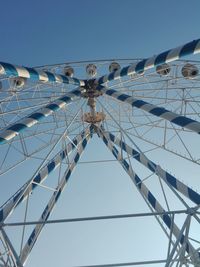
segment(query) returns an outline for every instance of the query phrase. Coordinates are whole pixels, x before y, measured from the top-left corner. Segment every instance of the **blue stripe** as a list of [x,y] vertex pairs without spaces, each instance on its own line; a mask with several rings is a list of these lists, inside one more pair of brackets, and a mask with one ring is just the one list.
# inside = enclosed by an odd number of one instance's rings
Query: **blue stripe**
[[66,102],[70,101],[72,99],[70,97],[66,96],[64,97],[63,97],[59,100]]
[[68,83],[69,81],[69,80],[66,76],[62,75],[61,76],[64,83]]
[[141,189],[142,184],[140,179],[136,174],[135,177],[135,181],[138,188]]
[[187,55],[193,53],[195,49],[197,44],[198,44],[199,40],[195,40],[191,42],[185,45],[184,45],[179,54],[179,57],[182,57]]
[[154,115],[159,116],[168,111],[166,109],[161,107],[162,108],[158,107],[155,107],[157,108],[154,108],[151,110],[149,112]]
[[122,68],[121,73],[120,71],[120,76],[126,76],[128,73],[129,66]]
[[42,218],[44,221],[49,208],[48,204],[45,208],[45,209],[42,214]]
[[28,118],[33,118],[31,119],[39,120],[45,117],[46,116],[42,113],[37,112],[39,113],[35,113],[29,116]]
[[137,100],[133,101],[131,105],[139,108],[144,105],[147,104],[147,103],[141,100]]
[[147,60],[148,59],[145,59],[139,62],[138,63],[135,68],[135,70],[138,74],[139,73],[144,71],[144,67]]
[[85,148],[87,144],[87,140],[85,138],[82,143],[83,148]]
[[68,180],[71,174],[71,170],[68,170],[68,171],[65,178],[66,182]]
[[148,162],[148,164],[147,164],[149,169],[153,172],[155,172],[156,165],[152,162]]
[[54,82],[56,81],[55,75],[51,73],[46,71],[45,74],[47,74],[48,78],[49,81]]
[[120,141],[120,145],[125,152],[126,150],[126,148],[125,143]]
[[60,153],[60,156],[62,160],[63,160],[67,154],[67,149],[63,151]]
[[18,76],[18,73],[15,67],[12,65],[8,63],[6,63],[0,62],[0,63],[4,68],[6,72],[7,75],[11,75]]
[[34,179],[33,181],[37,183],[40,183],[41,181],[41,177],[40,172]]
[[75,141],[74,139],[72,144],[71,142],[72,147],[74,148],[76,144],[77,146],[78,142],[75,138]]
[[109,133],[110,140],[114,142],[114,135],[110,134]]
[[30,76],[30,79],[37,81],[39,80],[39,75],[35,69],[31,68],[29,68],[25,67],[25,69],[29,72]]
[[166,179],[173,187],[177,189],[177,186],[176,179],[168,173],[166,171]]
[[56,203],[61,193],[61,188],[57,193],[55,199],[55,201]]
[[123,160],[122,162],[127,171],[129,171],[129,165],[126,160]]
[[136,160],[140,161],[140,156],[138,152],[134,150],[132,150],[132,155]]
[[193,122],[197,122],[189,118],[181,116],[180,116],[176,118],[175,118],[172,120],[170,121],[172,122],[179,125],[183,127]]
[[199,194],[192,190],[193,189],[188,188],[188,194],[190,198],[191,199],[197,204],[199,205],[200,203],[200,199]]
[[122,94],[116,98],[120,100],[122,101],[125,101],[126,99],[132,97],[130,96],[125,94]]
[[151,204],[154,208],[155,210],[156,204],[156,199],[155,198],[149,190],[148,195],[148,199]]
[[100,84],[104,83],[103,79],[104,81],[104,76],[103,76],[99,79],[98,83]]
[[167,50],[169,51],[166,51],[158,55],[155,60],[154,65],[158,65],[166,62],[167,57],[169,53],[171,50]]
[[163,220],[168,227],[170,228],[171,226],[171,220],[169,216],[165,214],[163,216]]
[[1,209],[0,212],[0,222],[4,221],[3,220],[3,209]]
[[114,79],[114,76],[115,72],[113,72],[108,75],[108,79],[109,81]]
[[50,109],[54,111],[58,110],[60,108],[59,105],[52,103],[54,104],[50,104],[46,106],[46,108]]
[[74,159],[74,162],[77,163],[80,157],[79,153],[77,153]]
[[113,155],[117,158],[119,153],[117,149],[114,147],[113,147],[112,151]]
[[8,128],[8,130],[10,130],[14,131],[19,132],[25,128],[27,128],[27,126],[25,124],[19,123],[17,124],[16,124]]
[[55,167],[56,166],[54,161],[53,161],[47,166],[48,172],[49,174]]
[[33,238],[34,240],[35,234],[35,229],[34,229],[30,236],[28,240],[28,245],[30,246],[32,242]]
[[108,145],[108,143],[107,139],[103,136],[103,140],[106,145]]
[[109,90],[108,91],[107,89],[106,94],[111,95],[116,92],[115,90],[111,89]]

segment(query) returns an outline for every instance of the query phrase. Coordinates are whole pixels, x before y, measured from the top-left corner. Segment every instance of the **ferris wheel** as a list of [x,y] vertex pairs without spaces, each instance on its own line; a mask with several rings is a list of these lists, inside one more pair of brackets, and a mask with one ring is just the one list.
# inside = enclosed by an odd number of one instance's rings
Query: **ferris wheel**
[[[0,62],[0,162],[1,196],[0,219],[1,223],[0,240],[0,266],[15,267],[29,266],[28,257],[40,241],[39,236],[43,234],[42,230],[50,224],[58,225],[76,222],[127,219],[136,220],[140,218],[143,222],[143,227],[151,231],[155,227],[161,229],[164,241],[161,247],[163,258],[160,257],[159,244],[153,244],[157,257],[134,259],[130,262],[123,262],[106,263],[92,266],[200,266],[200,215],[199,211],[200,195],[196,190],[200,190],[199,181],[195,177],[200,169],[199,143],[200,123],[200,61],[183,57],[200,52],[200,40],[196,40],[146,59],[113,59],[62,63],[31,68]],[[138,195],[137,203],[139,212],[99,216],[62,219],[60,218],[52,219],[51,216],[57,203],[62,201],[64,190],[73,176],[73,171],[81,165],[80,158],[91,140],[96,141],[106,148],[114,161],[121,165],[125,177],[130,178]],[[90,165],[95,162],[94,155],[89,155],[86,163],[89,175]],[[144,209],[139,206],[138,201],[144,204]],[[138,237],[137,244],[143,242]],[[139,227],[133,231],[139,231]]]

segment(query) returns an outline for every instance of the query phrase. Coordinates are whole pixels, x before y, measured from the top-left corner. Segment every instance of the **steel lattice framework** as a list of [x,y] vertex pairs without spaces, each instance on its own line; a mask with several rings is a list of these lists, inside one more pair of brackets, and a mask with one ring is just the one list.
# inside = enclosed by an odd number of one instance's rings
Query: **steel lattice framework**
[[[158,163],[161,153],[177,158],[177,163],[187,168],[186,161],[198,170],[200,163],[199,150],[197,145],[199,141],[200,125],[199,119],[200,113],[200,78],[199,74],[200,62],[192,60],[186,61],[181,58],[186,56],[200,53],[200,40],[195,40],[182,46],[164,52],[146,59],[119,59],[117,63],[112,60],[102,60],[91,62],[75,62],[36,67],[32,68],[0,62],[0,144],[1,148],[0,165],[0,174],[5,182],[2,188],[2,197],[7,198],[7,192],[3,192],[7,181],[19,174],[24,177],[20,185],[16,184],[18,190],[4,203],[0,208],[0,266],[8,267],[25,266],[28,258],[45,225],[72,222],[107,220],[153,216],[167,237],[166,258],[161,258],[120,263],[102,264],[89,266],[145,266],[149,264],[158,264],[164,266],[200,266],[200,254],[198,233],[200,228],[200,218],[199,214],[200,194],[193,189],[195,183],[190,176],[191,184],[187,184],[172,174]],[[103,142],[113,156],[112,160],[119,162],[151,211],[138,213],[50,220],[49,217],[63,192],[76,166],[81,163],[80,158],[90,139],[94,136]],[[45,190],[44,195],[41,191],[41,200],[35,199],[40,219],[35,220],[33,215],[28,220],[29,202],[34,201],[35,191]],[[80,77],[83,73],[83,67],[87,69],[94,67],[87,78],[80,79],[72,77],[71,72],[75,70]],[[9,229],[20,226],[23,228],[19,245],[16,244],[19,237],[9,233]],[[109,64],[116,67],[110,70],[110,74],[97,76],[96,69],[103,73]],[[21,221],[16,214],[21,206],[23,210]],[[142,170],[136,173],[137,163]],[[153,156],[158,150],[157,159],[153,160]],[[178,215],[182,215],[181,220],[177,219]],[[24,176],[24,170],[29,174]]]

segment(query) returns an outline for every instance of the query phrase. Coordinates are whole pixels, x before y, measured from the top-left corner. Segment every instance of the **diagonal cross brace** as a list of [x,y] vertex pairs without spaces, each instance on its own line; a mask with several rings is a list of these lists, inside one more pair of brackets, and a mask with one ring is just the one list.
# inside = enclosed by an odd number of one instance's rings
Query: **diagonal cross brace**
[[143,72],[156,66],[164,63],[168,63],[176,60],[188,55],[200,53],[200,39],[198,39],[181,46],[164,52],[146,59],[144,59],[134,64],[125,67],[119,70],[113,72],[108,75],[105,75],[95,80],[96,84],[100,85],[107,82],[118,79],[124,76],[130,75]]
[[57,111],[65,107],[68,103],[72,102],[76,98],[81,96],[81,91],[78,89],[76,89],[71,91],[65,95],[59,98],[58,98],[53,102],[41,108],[24,118],[23,118],[16,122],[12,125],[0,131],[0,144],[2,144],[12,139],[16,136],[22,131],[33,126],[39,122],[41,120],[47,117]]
[[[116,148],[106,137],[100,128],[96,128],[98,134],[102,139],[105,144],[110,150],[114,156],[119,162],[125,170],[130,177],[133,182],[136,186],[138,190],[141,194],[150,204],[155,211],[159,212],[163,212],[164,214],[160,216],[163,221],[168,228],[168,229],[172,231],[173,235],[177,238],[179,237],[180,231],[177,225],[172,223],[172,221],[171,217],[167,214],[165,214],[165,210],[163,208],[154,196],[142,181],[139,177],[133,170],[126,160],[122,158],[121,154],[120,153]],[[195,251],[195,249],[189,241],[186,244],[186,251],[190,254],[194,261],[200,264],[200,257],[199,253]],[[179,242],[182,244],[185,242],[185,237],[183,234]]]
[[45,165],[34,178],[27,182],[2,206],[0,210],[0,223],[4,222],[6,219],[21,202],[25,200],[28,195],[29,194],[40,184],[46,179],[48,175],[58,167],[67,155],[74,149],[76,145],[80,144],[86,136],[87,137],[90,133],[89,128],[87,128],[87,129],[75,137],[72,142],[68,143],[66,148],[61,151],[54,156],[50,161],[50,162]]
[[84,86],[85,82],[76,78],[68,77],[64,75],[60,75],[47,71],[39,70],[35,68],[31,68],[22,66],[19,66],[3,62],[0,62],[0,74],[5,74],[10,77],[20,77],[28,79],[35,82],[53,82],[60,83],[71,84],[79,86]]
[[187,186],[172,175],[163,169],[155,163],[147,158],[144,154],[140,153],[136,150],[127,145],[127,144],[112,134],[112,133],[104,131],[104,136],[122,149],[130,155],[139,162],[141,163],[150,170],[158,175],[169,185],[173,187],[196,204],[199,205],[200,203],[200,195],[192,189],[191,188]]
[[[89,135],[83,139],[82,143],[78,146],[77,152],[72,162],[66,171],[58,186],[57,187],[57,191],[54,192],[52,196],[44,210],[39,220],[40,221],[46,221],[50,215],[57,202],[63,191],[78,161],[88,142],[88,141],[92,135],[92,131],[90,136]],[[31,234],[20,255],[20,259],[22,263],[23,264],[24,264],[28,257],[29,253],[30,253],[42,230],[44,226],[44,224],[38,224],[34,229]]]

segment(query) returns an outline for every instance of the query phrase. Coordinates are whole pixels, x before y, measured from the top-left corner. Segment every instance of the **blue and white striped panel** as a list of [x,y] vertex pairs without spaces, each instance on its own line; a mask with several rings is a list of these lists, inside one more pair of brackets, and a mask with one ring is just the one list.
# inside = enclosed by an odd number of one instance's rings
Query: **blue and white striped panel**
[[188,55],[200,53],[200,39],[198,39],[184,45],[164,52],[152,57],[139,61],[139,62],[123,68],[109,74],[110,75],[105,75],[95,80],[97,84],[102,84],[109,81],[117,79],[124,76],[131,75],[137,73],[139,73],[164,63],[168,63],[176,60]]
[[[57,191],[55,191],[47,205],[42,214],[39,220],[40,221],[46,221],[50,215],[63,190],[71,175],[79,159],[89,140],[90,136],[89,134],[82,142],[78,147],[77,152],[73,160],[70,165],[70,166],[65,173],[57,188]],[[37,224],[30,236],[21,253],[20,258],[20,259],[23,265],[24,264],[29,254],[38,238],[41,231],[44,226],[44,224]]]
[[27,128],[29,128],[36,124],[41,120],[55,112],[65,107],[66,105],[67,104],[71,102],[78,97],[81,96],[81,91],[77,89],[68,93],[64,96],[59,98],[52,103],[51,103],[40,109],[36,111],[30,115],[20,120],[7,128],[0,131],[0,144],[2,144],[12,139],[19,134],[19,133]]
[[[125,159],[123,159],[120,153],[99,129],[98,133],[99,135],[103,140],[106,145],[111,151],[112,153],[122,166],[128,174],[133,182],[136,186],[139,191],[145,198],[150,204],[156,212],[165,212],[165,211],[160,204],[138,176],[133,170]],[[178,238],[180,233],[180,231],[178,227],[177,227],[175,223],[173,224],[171,219],[169,215],[168,214],[167,214],[160,215],[161,218],[165,224],[172,232],[176,238]],[[186,251],[189,253],[194,254],[195,249],[194,248],[190,242],[186,242]],[[184,242],[184,236],[183,234],[180,243],[183,244]],[[198,256],[199,258],[199,253]]]
[[124,94],[113,89],[107,89],[100,87],[97,89],[100,90],[106,94],[118,100],[129,104],[135,107],[143,110],[158,117],[160,117],[173,123],[181,127],[186,128],[190,130],[199,134],[200,134],[200,122],[194,120],[187,117],[183,116],[180,115],[170,111],[162,107],[157,106],[149,103],[142,100],[140,100],[126,94]]
[[6,74],[7,76],[14,77],[21,77],[29,79],[32,81],[49,82],[55,82],[60,83],[73,84],[79,86],[84,86],[85,84],[85,82],[76,78],[68,77],[64,75],[59,75],[52,73],[48,71],[43,71],[32,68],[25,67],[13,65],[8,63],[0,62],[1,75],[2,74]]
[[68,143],[66,148],[60,152],[56,154],[52,160],[42,168],[39,172],[33,179],[33,184],[32,182],[29,186],[27,183],[22,186],[14,195],[15,196],[11,197],[9,201],[5,203],[5,204],[0,210],[0,222],[4,222],[6,219],[12,212],[21,202],[25,200],[28,195],[33,190],[37,187],[37,184],[41,184],[49,174],[57,168],[61,163],[66,156],[70,154],[73,149],[82,142],[84,138],[90,134],[91,136],[91,134],[88,128],[72,140],[72,142]]
[[200,203],[200,195],[192,189],[191,188],[187,186],[172,175],[150,160],[143,154],[140,153],[136,150],[132,148],[111,133],[105,132],[104,131],[104,136],[115,144],[117,145],[130,155],[135,159],[141,163],[150,170],[155,173],[159,175],[165,182],[173,187],[178,191],[184,195],[196,204],[199,205]]

